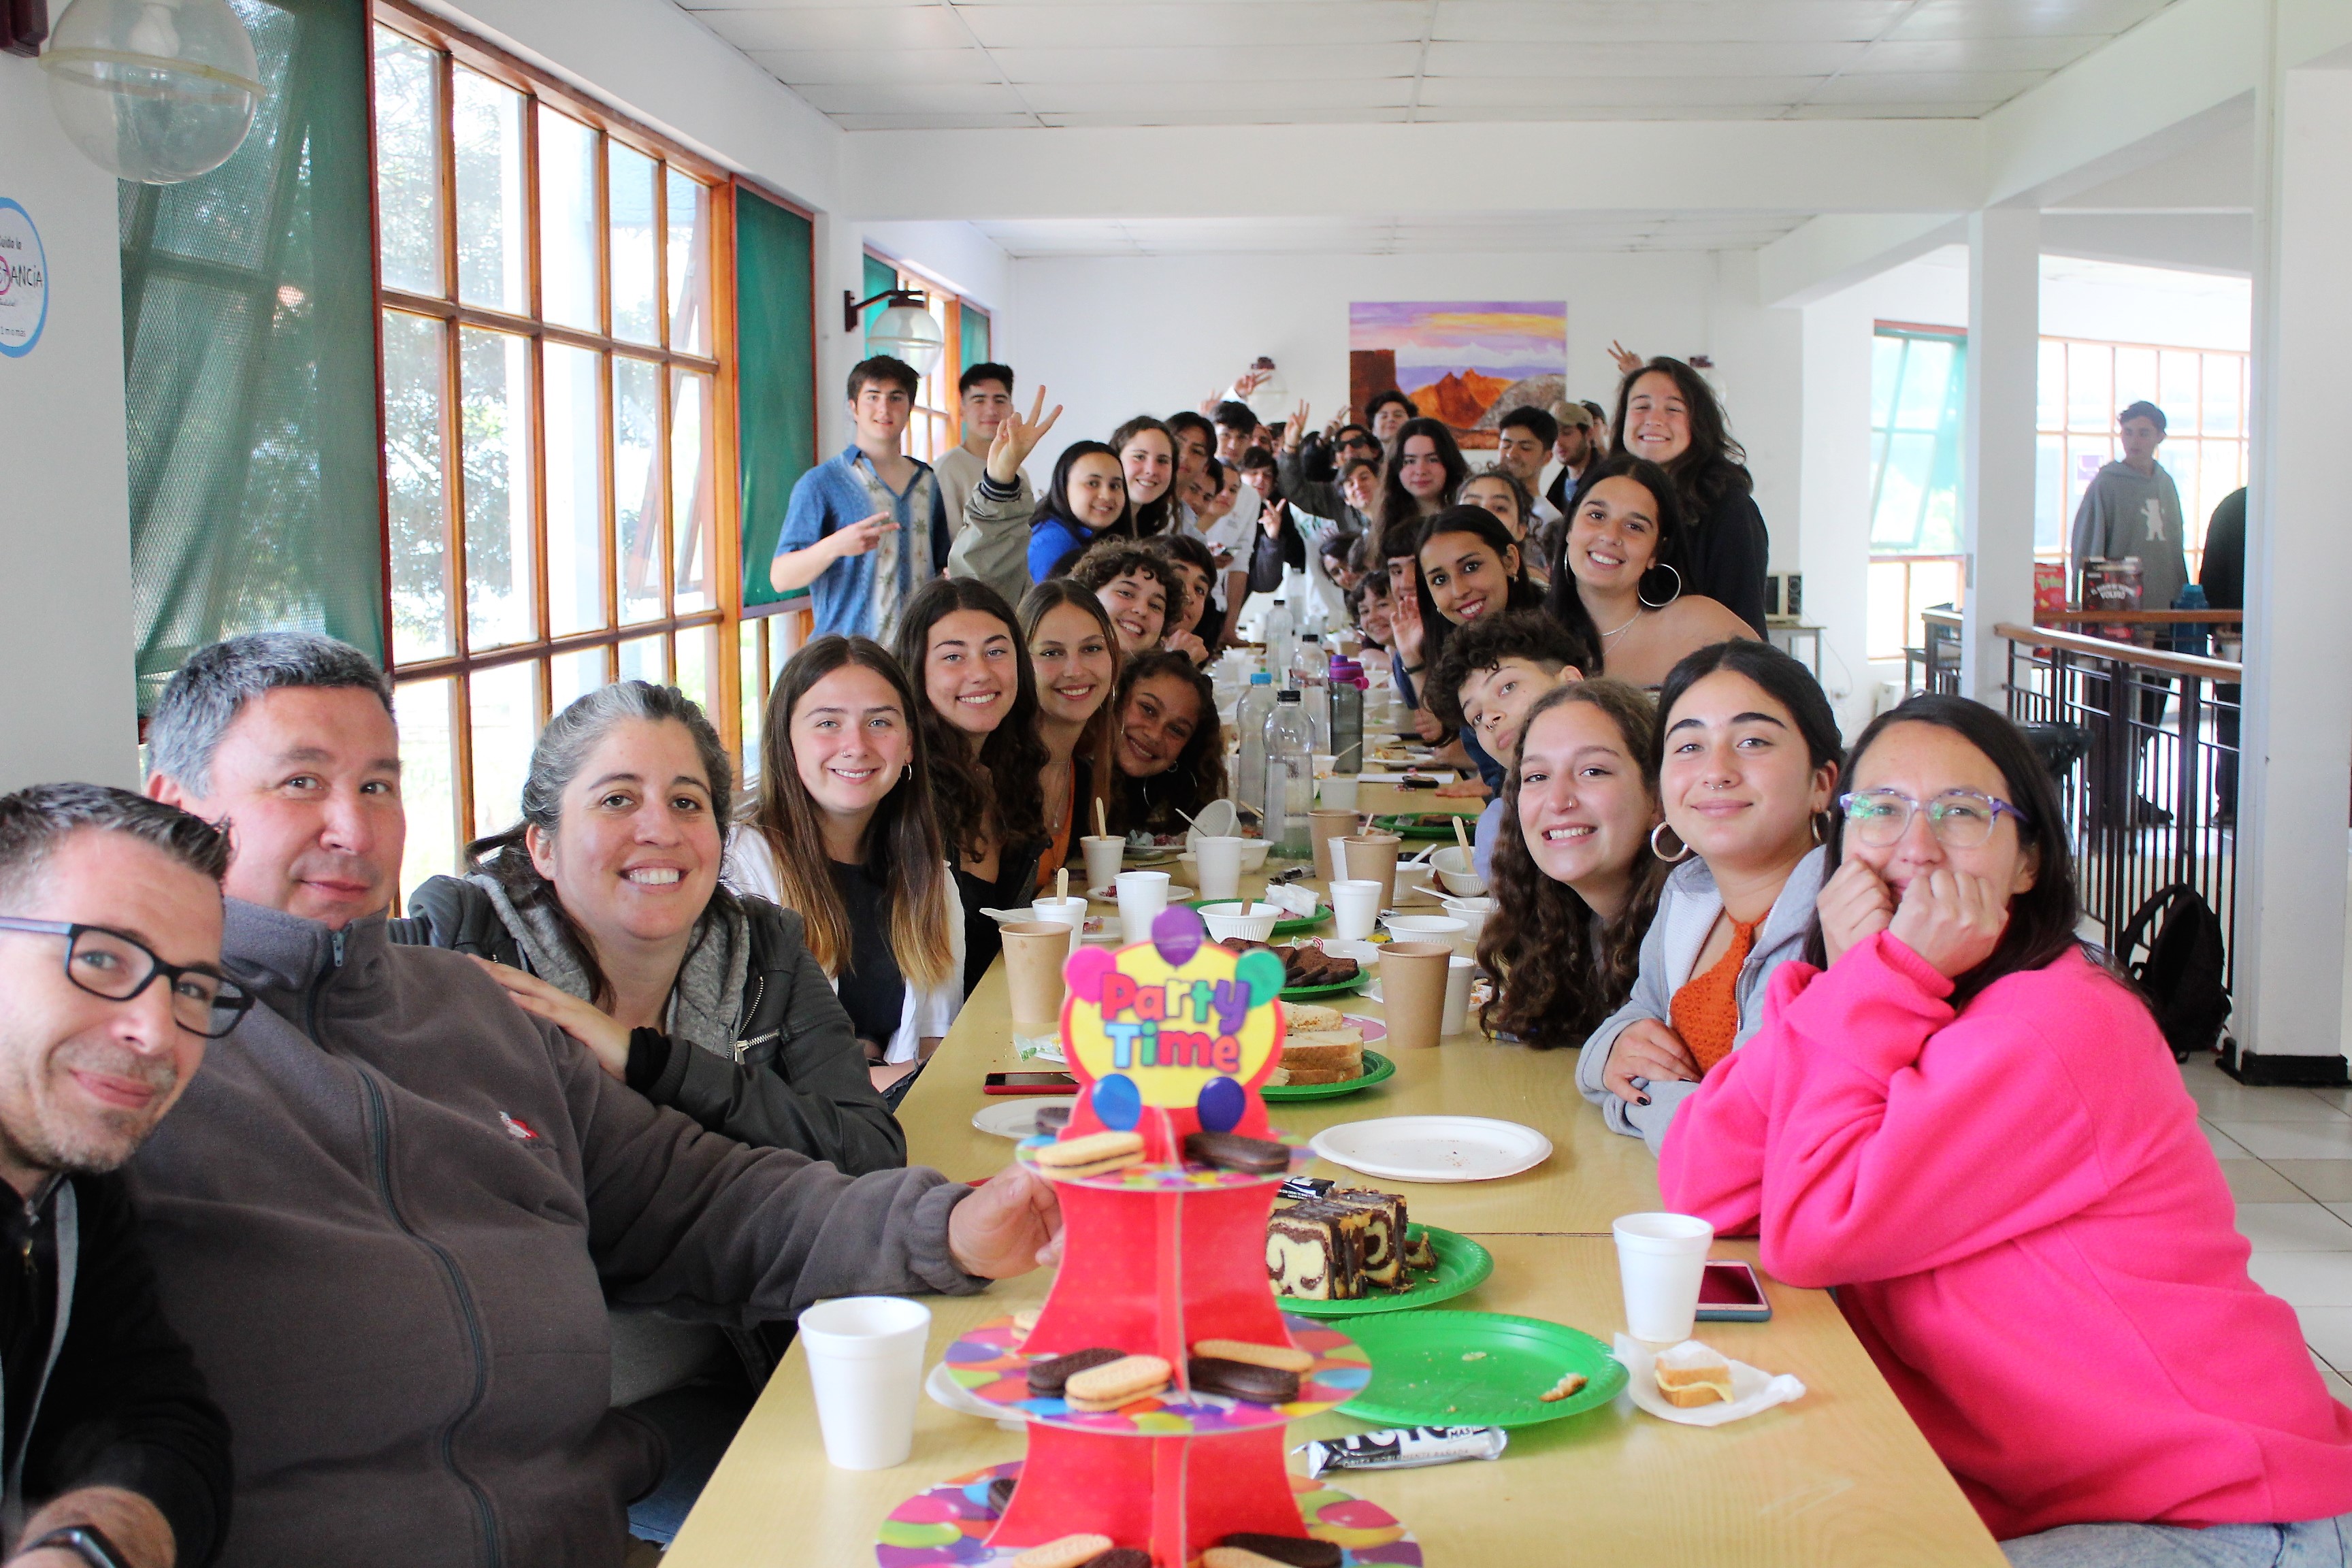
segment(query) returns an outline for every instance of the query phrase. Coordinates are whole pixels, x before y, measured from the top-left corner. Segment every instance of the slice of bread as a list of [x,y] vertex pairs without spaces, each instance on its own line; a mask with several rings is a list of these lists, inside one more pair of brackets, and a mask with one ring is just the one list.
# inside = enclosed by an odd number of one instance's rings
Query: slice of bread
[[1345,1027],[1345,1016],[1336,1008],[1320,1005],[1300,1003],[1284,1005],[1286,1030],[1289,1035]]
[[1363,1076],[1362,1065],[1360,1060],[1352,1066],[1314,1068],[1286,1069],[1288,1073],[1288,1083],[1292,1085],[1323,1084],[1348,1081]]
[[1698,1341],[1688,1341],[1656,1354],[1654,1370],[1660,1394],[1676,1407],[1693,1407],[1718,1401],[1729,1403],[1734,1399],[1729,1364],[1721,1354]]
[[1347,1030],[1303,1037],[1295,1037],[1285,1042],[1280,1060],[1283,1067],[1291,1069],[1354,1066],[1360,1067],[1363,1047],[1360,1031]]

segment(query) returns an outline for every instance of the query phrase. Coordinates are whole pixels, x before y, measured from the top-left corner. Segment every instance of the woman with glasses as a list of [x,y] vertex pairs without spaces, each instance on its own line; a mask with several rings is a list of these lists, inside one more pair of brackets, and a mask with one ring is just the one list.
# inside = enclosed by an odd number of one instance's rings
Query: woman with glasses
[[2053,783],[2021,734],[1999,713],[1964,699],[1927,695],[1874,721],[1854,746],[1805,958],[1775,973],[1759,1032],[1685,1101],[1661,1152],[1660,1183],[1667,1207],[1707,1217],[1720,1233],[1760,1235],[1766,1268],[1798,1286],[1837,1286],[1840,1309],[2011,1559],[2029,1568],[2119,1568],[2127,1564],[2345,1564],[2352,1521],[2352,1412],[2333,1400],[2312,1364],[2294,1310],[2252,1282],[2232,1199],[2148,1007],[2103,955],[2081,943],[2066,829]]
[[1652,853],[1675,863],[1643,946],[1637,979],[1628,1001],[1592,1032],[1579,1058],[1578,1084],[1613,1131],[1645,1138],[1654,1152],[1682,1101],[1759,1026],[1767,980],[1802,949],[1821,883],[1842,747],[1834,716],[1814,677],[1789,654],[1768,643],[1728,641],[1700,649],[1673,668],[1660,694],[1657,743],[1650,760],[1664,821],[1649,837]]

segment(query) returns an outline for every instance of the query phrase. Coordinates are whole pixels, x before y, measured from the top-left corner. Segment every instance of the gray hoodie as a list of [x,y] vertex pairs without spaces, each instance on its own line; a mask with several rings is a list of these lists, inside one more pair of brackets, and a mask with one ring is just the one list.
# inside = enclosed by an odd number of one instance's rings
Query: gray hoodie
[[2137,557],[2141,563],[2141,610],[2168,610],[2189,579],[2184,552],[2185,531],[2181,503],[2173,479],[2160,464],[2145,477],[2120,460],[2105,464],[2084,491],[2073,528],[2070,544],[2074,579],[2069,592],[2079,591],[2081,574],[2088,559]]
[[129,1169],[168,1314],[190,1343],[233,1428],[237,1491],[224,1565],[619,1564],[628,1503],[660,1475],[660,1443],[646,1425],[611,1408],[606,1300],[730,1325],[791,1318],[820,1296],[982,1289],[953,1264],[945,1237],[950,1210],[970,1190],[920,1168],[853,1178],[789,1151],[746,1149],[615,1083],[579,1047],[521,1012],[467,957],[433,948],[392,946],[381,917],[334,932],[318,922],[230,900],[224,963],[261,1002],[223,1042]]
[[[1577,1075],[1580,1090],[1599,1108],[1612,1131],[1643,1138],[1654,1156],[1678,1105],[1699,1086],[1691,1082],[1650,1082],[1648,1106],[1631,1104],[1605,1087],[1602,1072],[1618,1037],[1633,1023],[1644,1017],[1669,1022],[1672,996],[1690,979],[1697,958],[1724,908],[1713,877],[1704,861],[1693,856],[1669,875],[1642,948],[1636,983],[1626,1003],[1593,1030],[1580,1052]],[[1759,1026],[1767,983],[1773,970],[1788,959],[1801,956],[1823,878],[1826,850],[1816,847],[1792,870],[1758,933],[1735,986],[1740,1018],[1734,1048],[1745,1044]]]

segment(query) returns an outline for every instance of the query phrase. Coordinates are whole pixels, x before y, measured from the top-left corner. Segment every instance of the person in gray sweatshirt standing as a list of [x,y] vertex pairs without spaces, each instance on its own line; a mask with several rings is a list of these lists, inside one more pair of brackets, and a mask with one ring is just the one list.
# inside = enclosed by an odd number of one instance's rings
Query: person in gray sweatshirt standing
[[[2070,549],[2072,577],[2080,604],[2090,605],[2084,587],[2088,564],[2094,559],[2138,559],[2141,610],[2169,610],[2189,579],[2184,551],[2185,528],[2180,500],[2172,476],[2157,462],[2156,452],[2166,437],[2167,418],[2160,407],[2144,400],[2132,403],[2119,415],[2119,436],[2125,457],[2103,466],[2085,490],[2074,522]],[[2140,670],[2138,718],[2143,727],[2161,725],[2171,688],[2171,677]],[[2169,815],[2143,795],[2133,808],[2141,821],[2168,821]],[[2141,626],[2134,639],[2142,647],[2155,645],[2157,626]]]
[[358,649],[310,634],[245,636],[197,652],[168,686],[151,723],[151,794],[234,829],[222,963],[257,1002],[129,1169],[167,1309],[231,1419],[236,1480],[225,1565],[616,1564],[625,1551],[625,1508],[663,1473],[662,1442],[648,1425],[612,1407],[607,1301],[736,1327],[793,1317],[818,1298],[869,1293],[972,1292],[1058,1256],[1061,1215],[1050,1187],[1014,1169],[974,1189],[920,1168],[847,1174],[787,1149],[748,1149],[625,1087],[569,1037],[522,1011],[474,960],[454,952],[391,943],[383,912],[396,885],[405,830],[389,682]]

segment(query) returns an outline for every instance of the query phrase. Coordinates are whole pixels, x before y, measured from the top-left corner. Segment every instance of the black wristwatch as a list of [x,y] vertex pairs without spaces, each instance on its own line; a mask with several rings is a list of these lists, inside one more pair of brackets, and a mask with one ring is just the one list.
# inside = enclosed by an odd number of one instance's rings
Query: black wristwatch
[[60,1549],[72,1552],[93,1568],[130,1568],[128,1561],[104,1534],[93,1525],[74,1525],[53,1530],[37,1540],[24,1544],[19,1550],[20,1554],[44,1549]]

